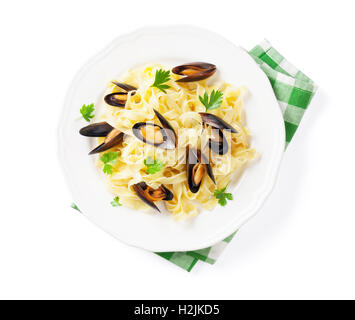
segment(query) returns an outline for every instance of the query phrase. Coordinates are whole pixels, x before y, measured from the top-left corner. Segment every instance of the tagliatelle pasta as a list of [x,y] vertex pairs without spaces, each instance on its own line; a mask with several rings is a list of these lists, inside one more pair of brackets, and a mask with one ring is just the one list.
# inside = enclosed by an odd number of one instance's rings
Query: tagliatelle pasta
[[[249,147],[249,133],[244,124],[243,109],[243,100],[248,92],[245,87],[236,88],[229,84],[220,81],[202,80],[194,82],[175,82],[182,76],[170,73],[170,79],[167,83],[170,88],[166,89],[166,93],[153,86],[156,71],[160,69],[169,70],[169,67],[156,64],[150,64],[132,69],[115,80],[124,83],[134,86],[138,90],[128,92],[126,104],[123,108],[111,106],[106,104],[102,105],[95,120],[104,121],[125,134],[123,141],[111,150],[120,152],[111,175],[105,175],[106,183],[112,193],[119,198],[123,205],[140,210],[150,209],[137,195],[132,186],[143,181],[149,186],[155,189],[162,185],[168,188],[173,194],[173,199],[168,201],[160,201],[159,206],[165,205],[166,209],[176,217],[193,216],[199,213],[200,207],[210,211],[216,206],[218,201],[214,195],[215,190],[223,188],[231,181],[232,177],[244,170],[246,164],[256,157],[257,152]],[[223,93],[223,100],[221,106],[208,112],[222,119],[236,129],[238,133],[225,132],[225,136],[229,147],[228,153],[224,155],[216,154],[208,148],[209,130],[203,125],[199,112],[206,112],[206,108],[201,102],[199,96],[203,97],[206,91],[209,95],[213,90],[218,90]],[[139,122],[150,122],[162,126],[153,109],[160,113],[172,126],[177,135],[177,144],[175,149],[168,150],[145,143],[132,134],[132,127]],[[210,159],[215,183],[207,175],[203,177],[200,188],[196,193],[191,192],[187,179],[186,158],[187,146],[199,149]],[[145,160],[150,157],[164,163],[164,167],[159,172],[148,174]],[[122,92],[122,88],[109,83],[105,95],[114,92]],[[96,162],[98,168],[102,170],[103,164],[99,157]],[[98,138],[100,144],[105,138]]]

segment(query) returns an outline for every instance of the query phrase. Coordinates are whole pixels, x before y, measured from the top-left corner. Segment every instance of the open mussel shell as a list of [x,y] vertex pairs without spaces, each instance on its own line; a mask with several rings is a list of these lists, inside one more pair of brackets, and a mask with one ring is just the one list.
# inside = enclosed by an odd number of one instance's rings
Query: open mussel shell
[[171,125],[157,110],[153,109],[157,117],[165,130],[164,130],[168,138],[166,142],[166,145],[167,149],[172,149],[176,148],[177,144],[177,136],[175,131]]
[[173,68],[172,71],[175,74],[186,76],[176,81],[179,82],[192,82],[202,80],[207,78],[213,75],[216,71],[216,66],[212,64],[203,62],[191,62],[193,63],[189,63],[178,66]]
[[[118,107],[125,107],[128,95],[128,92],[137,90],[135,87],[128,84],[117,82],[111,82],[122,89],[126,91],[127,92],[117,92],[111,93],[105,96],[104,99],[107,104],[111,106]],[[132,92],[132,95],[136,94],[134,93],[136,92]]]
[[229,149],[228,142],[223,133],[223,130],[228,130],[233,133],[237,133],[239,132],[222,119],[210,113],[200,113],[201,118],[203,123],[208,126],[212,127],[212,133],[213,138],[209,139],[209,146],[212,151],[220,155],[223,155],[227,153]]
[[176,148],[177,144],[177,136],[172,126],[157,110],[153,109],[161,124],[162,124],[162,128],[158,125],[151,123],[143,122],[137,123],[133,126],[132,130],[134,135],[140,140],[146,143],[165,149],[172,150]]
[[124,133],[119,131],[118,129],[112,129],[106,137],[103,143],[98,146],[88,154],[90,155],[102,152],[112,148],[113,147],[119,144],[123,139]]
[[160,122],[162,125],[162,127],[158,125],[153,123],[141,122],[135,124],[132,128],[132,132],[137,138],[145,143],[153,145],[164,149],[171,150],[175,149],[177,144],[177,136],[172,126],[157,110],[153,109]]
[[163,185],[156,189],[154,189],[146,184],[145,182],[141,182],[136,184],[135,185],[134,183],[133,188],[138,197],[146,204],[159,212],[160,212],[159,208],[153,203],[162,200],[168,201],[173,199],[173,193],[167,188]]
[[217,128],[223,130],[229,130],[233,133],[237,133],[239,132],[235,129],[229,124],[222,119],[210,113],[204,113],[200,112],[199,114],[200,114],[203,124],[204,123],[211,126],[212,127]]
[[91,137],[105,137],[114,129],[111,125],[106,122],[100,122],[98,123],[94,123],[84,127],[80,129],[79,133],[84,136]]
[[188,148],[187,153],[187,176],[189,188],[192,193],[197,193],[199,190],[203,179],[206,172],[213,182],[216,183],[213,173],[212,168],[207,158],[202,154],[200,150],[197,150],[193,148]]
[[127,92],[131,91],[135,91],[138,89],[136,88],[135,87],[125,83],[123,83],[112,81],[112,83],[119,87]]
[[118,107],[125,107],[125,106],[127,99],[127,92],[115,92],[117,93],[112,93],[105,96],[104,99],[107,104],[111,106]]
[[217,137],[209,139],[209,140],[208,144],[210,149],[217,154],[222,155],[224,155],[229,151],[228,142],[224,135],[222,130],[218,129],[213,129],[211,130],[215,130],[214,134],[218,135],[217,136]]
[[140,122],[135,124],[132,128],[132,132],[137,138],[145,143],[153,145],[157,147],[163,147],[168,138],[168,137],[164,129],[158,125],[151,123],[144,122]]

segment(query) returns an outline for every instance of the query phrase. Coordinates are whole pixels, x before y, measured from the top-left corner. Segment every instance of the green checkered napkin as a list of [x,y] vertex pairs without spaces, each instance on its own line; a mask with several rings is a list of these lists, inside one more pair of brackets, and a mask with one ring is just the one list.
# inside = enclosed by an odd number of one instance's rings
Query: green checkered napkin
[[[315,93],[317,88],[313,81],[287,61],[283,56],[274,49],[268,41],[264,41],[248,52],[251,56],[265,73],[269,79],[283,114],[285,124],[286,136],[286,148],[296,131],[306,109]],[[214,264],[227,245],[233,238],[237,231],[222,241],[210,247],[194,251],[182,252],[157,252],[157,254],[184,269],[190,272],[199,260],[206,262],[210,264]],[[72,208],[79,210],[73,203]]]

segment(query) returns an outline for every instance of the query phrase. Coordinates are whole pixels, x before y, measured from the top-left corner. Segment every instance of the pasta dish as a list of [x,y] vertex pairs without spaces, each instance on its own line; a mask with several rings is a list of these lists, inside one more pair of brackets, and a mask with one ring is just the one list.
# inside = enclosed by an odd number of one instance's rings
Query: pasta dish
[[164,208],[176,218],[196,216],[201,209],[212,210],[219,204],[223,206],[234,196],[226,191],[231,180],[242,173],[248,163],[257,157],[257,152],[249,146],[249,131],[245,125],[243,103],[248,90],[244,87],[237,87],[216,79],[217,68],[213,64],[201,62],[183,64],[173,68],[158,64],[149,64],[131,69],[109,83],[100,102],[102,106],[96,113],[93,123],[81,129],[80,133],[85,136],[97,138],[97,147],[89,153],[98,155],[95,166],[103,173],[106,184],[114,196],[113,206],[123,205],[135,209],[144,211],[149,210],[160,211]]

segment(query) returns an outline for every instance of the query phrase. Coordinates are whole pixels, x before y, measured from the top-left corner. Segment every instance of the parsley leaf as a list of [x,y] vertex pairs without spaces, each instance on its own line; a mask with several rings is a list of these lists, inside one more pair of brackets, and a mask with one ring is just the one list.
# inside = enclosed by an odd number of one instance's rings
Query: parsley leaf
[[164,166],[164,163],[154,159],[152,157],[148,157],[148,158],[144,160],[144,163],[147,168],[146,172],[149,174],[154,174],[160,171],[161,171]]
[[113,199],[114,200],[110,202],[113,208],[114,207],[122,206],[121,202],[120,204],[119,201],[119,197],[117,196]]
[[80,212],[81,212],[77,205],[74,203],[72,203],[71,205],[71,209],[72,208]]
[[203,97],[199,95],[199,99],[206,109],[206,111],[216,109],[220,107],[222,103],[223,99],[223,93],[218,90],[217,91],[213,90],[210,95],[210,98],[207,93],[208,92],[205,92]]
[[110,164],[105,164],[103,168],[103,172],[106,174],[111,175],[113,172],[113,166]]
[[163,92],[166,93],[166,90],[164,89],[169,89],[170,87],[169,85],[165,84],[164,83],[168,82],[170,79],[170,71],[165,71],[162,69],[160,69],[156,71],[155,77],[155,81],[152,85],[151,87],[155,87],[159,89]]
[[217,200],[218,198],[218,202],[221,206],[225,206],[227,204],[227,200],[233,200],[233,195],[230,193],[225,193],[227,186],[219,190],[215,190],[214,192],[214,196],[215,196]]
[[116,160],[118,157],[118,152],[115,152],[111,151],[102,155],[100,158],[101,161],[106,164],[106,163],[110,163],[114,164],[118,161]]
[[100,160],[104,163],[103,172],[106,174],[112,174],[113,172],[113,165],[117,163],[118,153],[119,152],[115,152],[111,151],[104,154],[100,157]]
[[95,108],[93,103],[89,105],[85,105],[85,103],[80,110],[80,114],[81,113],[83,118],[88,122],[94,117],[94,115],[93,113]]

